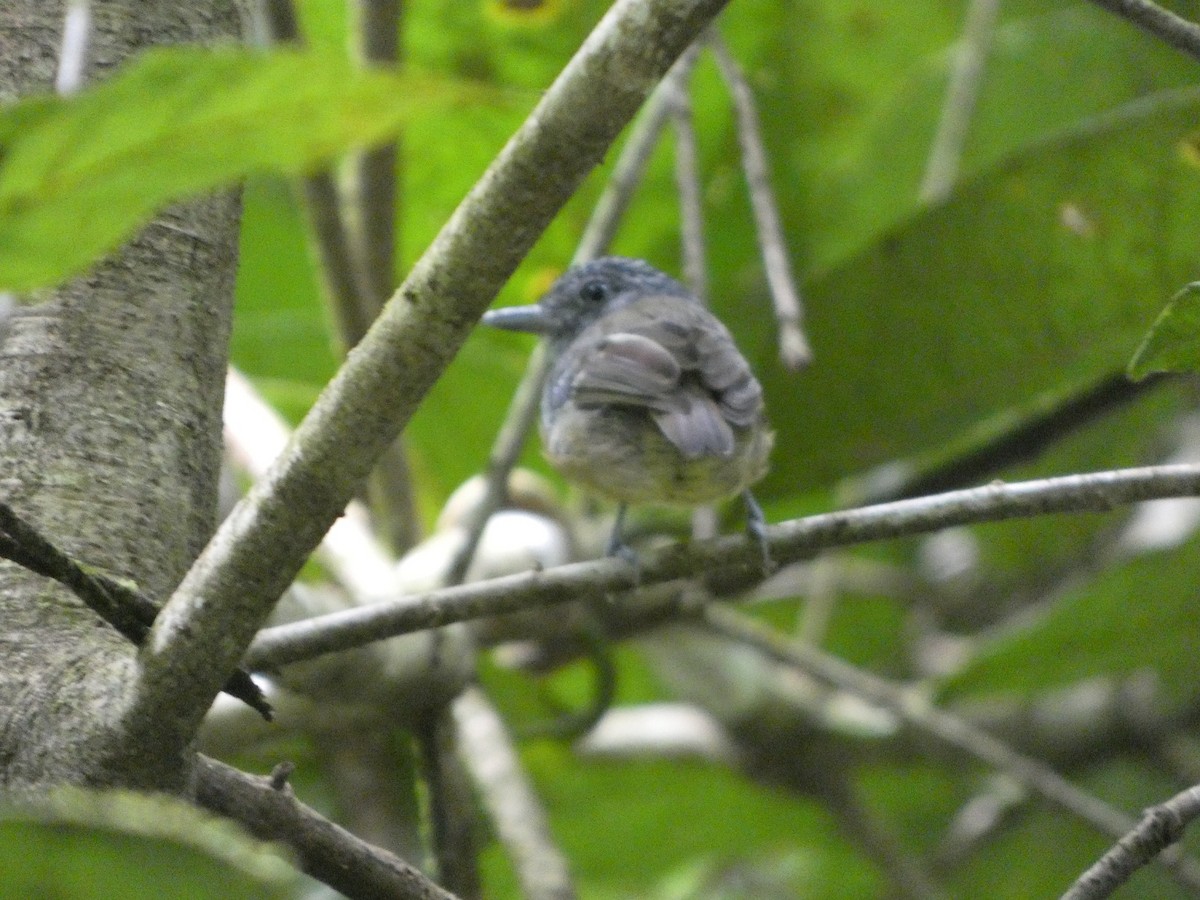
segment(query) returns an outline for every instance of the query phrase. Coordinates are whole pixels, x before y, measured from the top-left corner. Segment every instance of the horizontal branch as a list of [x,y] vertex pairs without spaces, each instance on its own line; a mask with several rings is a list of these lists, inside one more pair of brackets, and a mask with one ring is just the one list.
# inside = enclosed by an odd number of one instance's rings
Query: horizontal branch
[[[401,634],[453,623],[627,591],[680,578],[709,577],[720,594],[746,587],[761,579],[761,554],[756,542],[742,535],[668,546],[642,554],[637,571],[622,559],[606,558],[439,590],[262,630],[244,660],[252,668],[271,668]],[[773,559],[784,564],[805,559],[824,549],[927,533],[956,526],[1059,513],[1104,512],[1121,505],[1146,500],[1200,495],[1200,465],[1183,464],[1105,471],[1008,484],[997,481],[986,486],[797,519],[768,527],[766,536]]]

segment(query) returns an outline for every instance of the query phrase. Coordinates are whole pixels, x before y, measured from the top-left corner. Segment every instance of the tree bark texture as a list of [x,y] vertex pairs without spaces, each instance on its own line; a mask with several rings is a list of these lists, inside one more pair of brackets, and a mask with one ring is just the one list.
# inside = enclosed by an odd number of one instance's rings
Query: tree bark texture
[[[220,456],[221,410],[236,263],[239,200],[227,194],[175,206],[161,215],[120,251],[62,288],[26,299],[9,314],[0,333],[0,496],[68,554],[133,580],[151,596],[166,597],[212,532]],[[122,740],[122,698],[137,663],[134,648],[64,590],[5,562],[0,570],[0,786],[13,793],[62,782],[180,790],[187,781],[186,761]],[[147,45],[231,39],[240,29],[235,0],[107,0],[92,5],[88,76],[91,81]],[[0,3],[0,102],[52,89],[65,10],[63,0],[5,0]]]

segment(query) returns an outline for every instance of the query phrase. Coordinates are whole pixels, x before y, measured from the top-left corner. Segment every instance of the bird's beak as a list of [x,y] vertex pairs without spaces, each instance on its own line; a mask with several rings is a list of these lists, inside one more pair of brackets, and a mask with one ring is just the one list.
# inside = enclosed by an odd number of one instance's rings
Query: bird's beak
[[547,333],[551,328],[552,323],[544,308],[540,305],[526,305],[528,306],[508,307],[485,312],[482,318],[483,324],[507,330],[543,334]]

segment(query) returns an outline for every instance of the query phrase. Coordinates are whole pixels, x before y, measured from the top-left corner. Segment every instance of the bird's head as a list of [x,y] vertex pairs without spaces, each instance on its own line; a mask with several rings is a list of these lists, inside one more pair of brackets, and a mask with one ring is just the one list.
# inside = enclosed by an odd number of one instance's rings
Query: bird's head
[[566,343],[602,316],[647,295],[670,295],[694,300],[693,295],[679,282],[640,260],[614,256],[600,258],[571,268],[557,280],[546,295],[536,304],[488,311],[482,319],[484,324],[508,330],[529,332],[545,336],[553,343]]

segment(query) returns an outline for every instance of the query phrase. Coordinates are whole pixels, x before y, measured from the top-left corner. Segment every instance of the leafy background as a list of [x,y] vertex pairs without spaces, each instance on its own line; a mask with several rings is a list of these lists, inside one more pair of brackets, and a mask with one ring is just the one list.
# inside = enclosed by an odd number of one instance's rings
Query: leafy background
[[[962,4],[933,0],[886,4],[840,0],[734,0],[720,25],[755,88],[794,266],[803,278],[814,364],[801,375],[783,371],[774,354],[773,322],[740,173],[730,107],[710,60],[700,62],[692,91],[701,146],[713,300],[761,375],[779,440],[760,498],[772,519],[836,506],[853,482],[885,465],[914,469],[957,457],[1123,369],[1163,305],[1200,270],[1200,91],[1197,64],[1086,3],[1005,3],[964,154],[960,183],[947,201],[930,207],[917,198],[963,13]],[[884,892],[882,876],[842,834],[822,802],[698,762],[588,762],[554,741],[526,741],[523,752],[586,897],[866,897]],[[971,627],[973,654],[931,687],[956,708],[1031,701],[1087,680],[1153,673],[1167,712],[1183,714],[1196,703],[1197,542],[1192,539],[1150,555],[1096,559],[1126,512],[976,528],[975,585],[995,606]],[[526,17],[495,1],[421,0],[406,9],[405,66],[441,87],[417,102],[403,129],[399,241],[401,269],[417,257],[602,12],[603,2],[559,0]],[[260,175],[248,181],[232,360],[294,421],[300,417],[337,366],[338,355],[294,184]],[[531,345],[522,337],[478,331],[427,399],[407,432],[422,513],[429,523],[453,488],[480,469]],[[944,878],[952,896],[1055,896],[1110,843],[1104,836],[1035,803]],[[860,772],[861,796],[909,852],[930,857],[955,812],[986,782],[982,767],[923,756],[881,756]],[[1014,479],[1155,461],[1169,448],[1173,422],[1196,402],[1188,382],[1172,382],[1090,424],[1000,476]],[[909,600],[862,591],[840,599],[825,645],[851,661],[897,676],[912,674]],[[678,223],[669,138],[658,152],[613,250],[679,271]],[[1153,759],[1131,749],[1070,765],[1077,783],[1130,813],[1173,794],[1180,784]],[[604,182],[605,168],[571,202],[506,287],[499,303],[533,302],[566,262]],[[348,40],[342,0],[303,0],[303,23],[315,52],[340,56]],[[619,703],[660,699],[672,693],[638,647],[619,650]],[[527,710],[530,685],[524,678],[485,665],[484,680],[506,710]],[[911,540],[854,555],[920,575],[925,545]],[[485,858],[489,897],[514,896],[516,882],[494,845]],[[549,683],[559,700],[580,705],[586,694],[586,673],[572,666]],[[1136,897],[1174,897],[1178,889],[1156,870],[1137,875]],[[796,601],[763,610],[781,628],[795,621]],[[533,441],[524,464],[546,471]],[[483,86],[495,100],[461,101]],[[1040,604],[1010,616],[1031,595]]]
[[[773,324],[741,176],[729,103],[710,60],[701,62],[692,91],[702,156],[713,299],[764,380],[778,441],[772,472],[759,492],[771,518],[832,506],[844,480],[895,460],[916,464],[951,457],[1123,368],[1165,302],[1200,269],[1200,173],[1190,148],[1200,133],[1197,64],[1085,3],[1005,3],[953,197],[934,209],[919,202],[918,188],[944,95],[947,67],[964,11],[958,3],[738,0],[720,25],[756,90],[793,264],[803,277],[814,365],[801,375],[782,371],[774,354]],[[842,836],[821,804],[697,763],[588,763],[550,742],[532,742],[525,754],[586,896],[873,896],[884,889],[880,876]],[[942,690],[955,702],[1026,698],[1087,678],[1153,669],[1174,703],[1195,699],[1195,542],[1111,569],[1069,592],[1024,630],[1002,629]],[[277,181],[250,185],[234,356],[283,407],[298,415],[336,365],[293,194]],[[488,14],[491,7],[429,2],[410,8],[405,51],[413,68],[530,91],[544,85],[601,10],[601,4],[563,2],[557,15],[525,25]],[[479,470],[530,347],[522,338],[480,330],[425,402],[408,433],[427,515],[462,480]],[[401,256],[413,260],[522,116],[514,110],[430,111],[404,130]],[[1107,846],[1107,839],[1055,812],[1034,808],[947,878],[954,896],[1054,896]],[[920,761],[869,766],[860,783],[866,798],[911,851],[932,855],[949,819],[987,775],[977,767]],[[1192,401],[1189,389],[1171,386],[1090,426],[1004,477],[1021,478],[1153,461],[1174,414]],[[978,530],[982,572],[1013,594],[1080,560],[1116,516],[994,526]],[[613,249],[679,271],[678,228],[669,139],[660,149]],[[835,612],[827,645],[855,662],[894,670],[905,651],[905,614],[891,599],[846,597]],[[507,287],[499,303],[531,303],[569,256],[607,173],[599,171],[558,219]],[[1117,757],[1071,772],[1082,785],[1131,812],[1174,793],[1174,782],[1143,761]],[[621,702],[660,698],[664,689],[631,650],[621,653]],[[340,45],[338,3],[309,1],[309,27],[328,26],[330,46]],[[512,709],[523,709],[524,680],[489,671],[489,685]],[[487,877],[496,897],[516,891],[501,854],[491,851]],[[1177,888],[1156,871],[1139,874],[1136,896],[1177,896]],[[584,679],[569,671],[555,685],[561,700],[581,703]],[[916,544],[866,551],[890,562],[912,566]],[[534,441],[523,462],[544,470]]]

